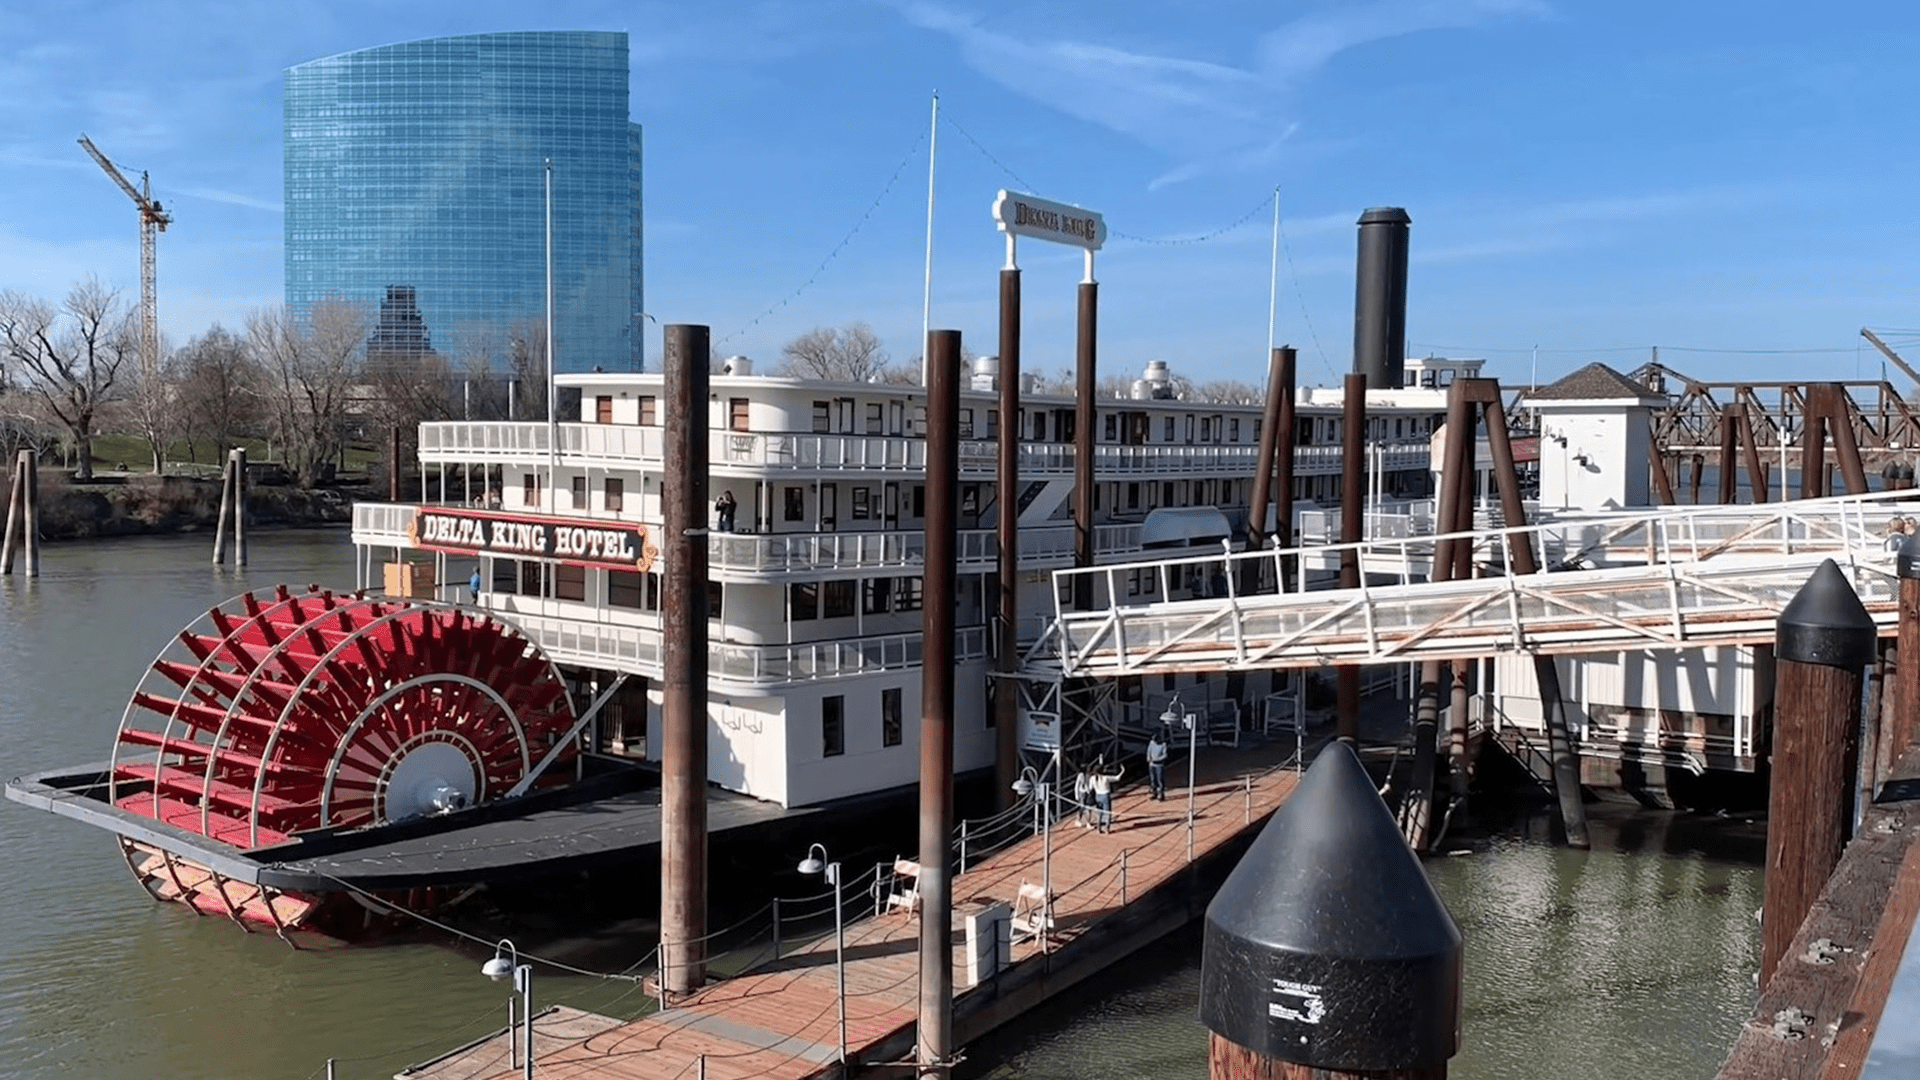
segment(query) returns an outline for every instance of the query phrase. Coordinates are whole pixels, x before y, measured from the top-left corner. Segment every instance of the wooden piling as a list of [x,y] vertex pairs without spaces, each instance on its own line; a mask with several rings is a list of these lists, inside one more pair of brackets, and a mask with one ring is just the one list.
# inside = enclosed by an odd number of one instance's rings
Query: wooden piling
[[399,424],[391,424],[389,432],[388,459],[388,501],[394,503],[401,501],[401,473],[400,466],[401,444],[401,430]]
[[[1290,346],[1282,346],[1278,351],[1282,369],[1280,411],[1273,436],[1276,441],[1277,494],[1275,516],[1278,543],[1283,548],[1292,548],[1295,543],[1291,519],[1293,509],[1295,473],[1296,381],[1296,351]],[[1287,556],[1281,562],[1279,591],[1287,591],[1297,569],[1295,556]]]
[[708,438],[709,330],[706,326],[678,324],[666,326],[663,358],[667,415],[661,549],[663,568],[663,701],[661,731],[662,873],[660,987],[666,1000],[693,992],[704,983],[708,864],[707,834],[709,545],[707,524],[709,447]]
[[1693,505],[1699,505],[1704,472],[1705,456],[1697,453],[1690,456],[1691,476],[1689,503]]
[[1742,451],[1748,477],[1752,503],[1759,504],[1770,501],[1769,472],[1761,461],[1756,436],[1751,424],[1747,408],[1744,403],[1736,403],[1729,406],[1730,414],[1738,419],[1742,437]]
[[1826,454],[1826,418],[1828,414],[1827,396],[1830,388],[1827,384],[1814,384],[1807,387],[1802,429],[1801,466],[1801,499],[1822,498],[1826,493],[1828,469]]
[[[1282,433],[1280,416],[1284,377],[1290,389],[1291,371],[1279,347],[1271,350],[1269,370],[1256,463],[1249,503],[1247,550],[1254,551],[1265,549],[1272,539],[1265,526],[1270,506],[1277,444],[1285,437],[1290,439],[1290,432]],[[1266,563],[1250,559],[1245,565],[1241,588],[1243,592],[1252,592],[1258,585],[1259,572]],[[1280,535],[1283,530],[1277,529],[1272,535]]]
[[1776,688],[1767,837],[1767,857],[1759,985],[1764,989],[1838,861],[1851,828],[1852,781],[1855,775],[1863,670],[1872,660],[1878,630],[1844,575],[1831,558],[1820,565],[1779,616],[1776,629]]
[[[1417,851],[1428,851],[1433,839],[1432,828],[1439,754],[1439,699],[1443,679],[1449,679],[1449,666],[1439,660],[1426,660],[1420,664],[1414,714],[1414,752],[1408,789],[1401,803],[1400,824],[1410,846]],[[1471,468],[1471,438],[1463,440],[1459,434],[1471,430],[1471,407],[1464,396],[1462,383],[1457,381],[1449,387],[1435,529],[1440,534],[1450,533],[1459,516],[1458,507],[1466,489],[1458,480],[1460,471]],[[1428,580],[1438,582],[1453,578],[1455,540],[1436,541]],[[1455,760],[1456,769],[1464,763]]]
[[1669,455],[1661,448],[1656,437],[1653,452],[1650,456],[1650,466],[1654,487],[1654,493],[1661,503],[1669,506],[1679,504],[1673,490],[1671,477],[1668,471],[1666,462]]
[[1836,463],[1849,494],[1866,494],[1869,490],[1868,482],[1848,405],[1849,399],[1844,387],[1833,383],[1827,393],[1827,421],[1834,446]]
[[37,578],[40,574],[41,558],[40,501],[39,497],[37,456],[31,450],[22,450],[21,455],[24,478],[24,492],[21,540],[25,555],[25,570],[27,578]]
[[[1020,684],[1012,675],[1019,669],[1019,588],[1020,576],[1018,530],[1019,452],[1022,441],[1019,426],[1021,295],[1021,272],[1010,264],[999,275],[999,365],[997,391],[1000,419],[996,449],[997,565],[999,620],[996,671],[1002,676],[994,682],[995,762],[995,788],[1000,807],[1007,808],[1018,798],[1012,787],[1020,773],[1018,728]],[[1012,256],[1012,240],[1009,236],[1009,263]]]
[[[1532,659],[1554,777],[1555,792],[1568,845],[1577,849],[1590,849],[1590,836],[1584,808],[1578,756],[1573,747],[1556,659],[1536,652]],[[1525,506],[1519,487],[1516,464],[1498,386],[1494,380],[1462,380],[1469,383],[1468,391],[1484,404],[1495,476],[1508,528],[1527,525]],[[1530,534],[1514,534],[1508,546],[1512,562],[1509,572],[1524,576],[1541,571]]]
[[1736,501],[1738,473],[1735,464],[1739,441],[1739,425],[1743,412],[1737,405],[1730,404],[1721,408],[1720,421],[1720,445],[1717,474],[1718,486],[1718,501],[1720,505],[1733,505]]
[[235,566],[246,567],[249,559],[246,526],[247,510],[249,503],[248,456],[245,447],[237,447],[231,451],[234,467],[234,499],[232,529]]
[[22,457],[15,462],[10,479],[4,536],[0,538],[0,574],[12,575],[14,568],[17,545],[16,538],[23,524],[26,482],[25,477],[27,451],[22,451]]
[[224,565],[227,547],[227,524],[230,519],[234,496],[234,461],[230,452],[223,466],[221,496],[216,518],[212,554],[212,563],[217,566]]
[[[1095,425],[1096,421],[1095,396],[1097,392],[1096,347],[1098,286],[1092,278],[1092,254],[1088,252],[1086,280],[1079,283],[1077,297],[1075,447],[1072,509],[1075,532],[1075,567],[1083,569],[1094,565]],[[1092,609],[1095,574],[1081,574],[1074,577],[1074,608],[1084,611]],[[1002,416],[1003,425],[1016,418]]]
[[920,929],[918,937],[919,1000],[915,1064],[920,1077],[947,1077],[952,1062],[953,1010],[951,841],[953,826],[955,595],[958,511],[958,371],[962,340],[958,330],[929,331],[926,354],[929,358],[927,445],[922,688],[919,772],[919,867]]
[[[1341,520],[1340,541],[1344,546],[1340,554],[1339,588],[1356,589],[1362,584],[1359,551],[1351,545],[1362,541],[1365,508],[1366,406],[1367,375],[1355,372],[1345,375],[1343,391]],[[1336,665],[1336,711],[1337,737],[1348,742],[1357,742],[1359,735],[1359,716],[1361,689],[1361,671],[1357,664]]]
[[1897,596],[1898,623],[1895,662],[1893,666],[1894,706],[1891,719],[1883,736],[1889,760],[1897,760],[1913,742],[1920,719],[1920,535],[1911,535],[1903,544],[1896,558],[1898,583]]

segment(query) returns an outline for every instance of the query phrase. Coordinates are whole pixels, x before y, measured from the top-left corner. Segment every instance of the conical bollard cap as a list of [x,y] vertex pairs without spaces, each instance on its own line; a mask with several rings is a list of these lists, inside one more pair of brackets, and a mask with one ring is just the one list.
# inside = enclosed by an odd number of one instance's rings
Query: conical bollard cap
[[1776,658],[1831,667],[1861,668],[1872,662],[1878,631],[1874,621],[1862,605],[1852,584],[1832,559],[1823,560],[1776,619]]
[[1200,1019],[1213,1032],[1262,1055],[1330,1070],[1386,1070],[1430,1067],[1444,1063],[1459,1047],[1462,997],[1462,938],[1351,747],[1337,742],[1324,750],[1224,883],[1206,911]]

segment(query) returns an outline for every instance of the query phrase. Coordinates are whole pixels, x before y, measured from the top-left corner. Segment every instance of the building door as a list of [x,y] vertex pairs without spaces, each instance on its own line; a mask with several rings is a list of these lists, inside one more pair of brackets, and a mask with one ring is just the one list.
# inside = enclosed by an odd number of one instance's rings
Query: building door
[[823,531],[832,531],[836,529],[837,521],[837,484],[823,484],[820,488],[819,513],[819,528]]
[[883,510],[884,522],[890,527],[896,526],[898,521],[899,507],[899,494],[898,483],[889,481],[884,485],[884,502]]

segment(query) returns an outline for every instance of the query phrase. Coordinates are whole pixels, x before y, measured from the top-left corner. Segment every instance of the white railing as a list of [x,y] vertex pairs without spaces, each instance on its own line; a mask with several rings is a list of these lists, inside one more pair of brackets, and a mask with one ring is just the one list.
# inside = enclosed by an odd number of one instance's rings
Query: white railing
[[[1422,658],[1478,657],[1506,651],[1585,652],[1771,642],[1777,615],[1823,557],[1842,563],[1871,614],[1884,623],[1893,620],[1892,556],[1881,538],[1886,520],[1920,506],[1900,503],[1902,491],[1758,506],[1695,508],[1558,520],[1535,526],[1282,551],[1185,555],[1178,558],[1055,572],[1058,593],[1072,595],[1073,579],[1091,576],[1097,611],[1056,611],[1056,622],[1028,657],[1033,663],[1080,676],[1304,666],[1328,662],[1383,663]],[[1539,543],[1550,553],[1542,567],[1585,564],[1599,569],[1447,582],[1416,581],[1346,590],[1304,592],[1307,565],[1336,563],[1342,550],[1407,566],[1431,560],[1436,542],[1456,539],[1474,544],[1476,561],[1500,567],[1514,566],[1512,544]],[[1211,596],[1179,600],[1167,587],[1198,580]],[[1295,592],[1276,594],[1272,588],[1291,561],[1299,566]],[[1157,575],[1163,588],[1133,592],[1132,583],[1141,574]],[[1242,581],[1262,580],[1263,588],[1243,593]]]
[[[915,632],[805,643],[753,645],[713,642],[708,645],[709,677],[716,682],[765,690],[807,682],[918,668],[923,656],[922,634]],[[517,612],[505,614],[556,663],[633,672],[657,678],[663,677],[663,632],[659,629],[607,623],[574,617]],[[955,662],[977,661],[986,658],[986,630],[978,626],[955,630]]]
[[[925,472],[927,440],[916,437],[848,434],[709,431],[709,453],[712,466],[775,471],[880,471]],[[549,426],[543,422],[499,421],[446,421],[420,424],[420,458],[425,463],[498,462],[542,463],[548,458]],[[1153,443],[1138,445],[1096,444],[1095,475],[1149,477],[1244,476],[1255,470],[1258,449],[1251,444],[1193,445]],[[572,463],[614,468],[664,465],[666,431],[658,426],[564,423],[557,425],[560,455]],[[1075,449],[1069,444],[1021,442],[1018,466],[1023,477],[1071,476]],[[997,441],[971,439],[960,442],[959,468],[967,476],[991,476],[996,470]],[[1341,470],[1341,447],[1308,446],[1295,449],[1295,472],[1300,475],[1336,474]],[[1383,445],[1376,456],[1384,469],[1424,469],[1429,457],[1425,442]]]
[[[790,575],[868,570],[917,570],[925,564],[924,531],[898,530],[877,532],[709,533],[709,560],[714,571],[742,574]],[[353,506],[352,540],[358,547],[414,547],[409,531],[415,510],[414,505],[362,502]],[[1029,568],[1050,568],[1072,560],[1074,553],[1074,527],[1049,525],[1019,531],[1020,563]],[[968,569],[993,569],[999,559],[997,530],[963,530],[957,537],[957,564]],[[1095,527],[1096,556],[1128,555],[1139,552],[1141,525],[1121,523]]]

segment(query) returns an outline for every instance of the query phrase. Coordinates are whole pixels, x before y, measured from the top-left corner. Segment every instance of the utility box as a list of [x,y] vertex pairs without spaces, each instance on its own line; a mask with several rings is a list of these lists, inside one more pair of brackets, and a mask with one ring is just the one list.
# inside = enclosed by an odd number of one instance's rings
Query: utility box
[[389,562],[384,565],[384,592],[389,595],[417,599],[433,599],[435,590],[434,568],[431,564],[422,562]]
[[1000,970],[1011,965],[1011,907],[1004,903],[992,903],[965,914],[966,978],[968,986],[976,986],[991,978]]

